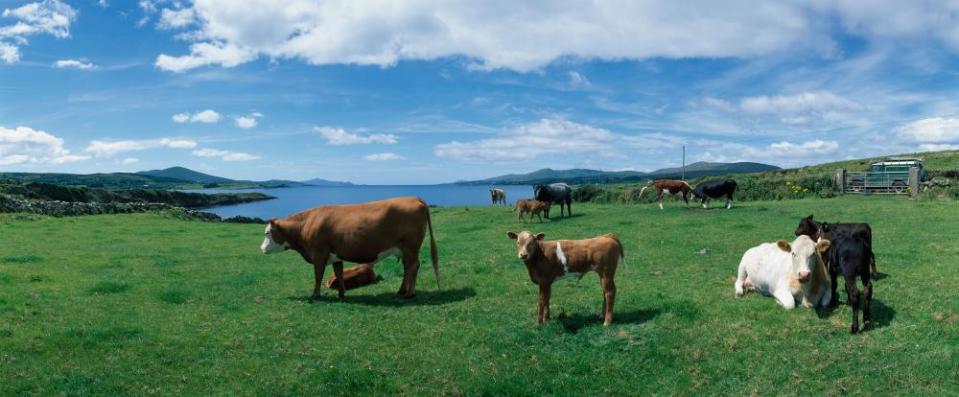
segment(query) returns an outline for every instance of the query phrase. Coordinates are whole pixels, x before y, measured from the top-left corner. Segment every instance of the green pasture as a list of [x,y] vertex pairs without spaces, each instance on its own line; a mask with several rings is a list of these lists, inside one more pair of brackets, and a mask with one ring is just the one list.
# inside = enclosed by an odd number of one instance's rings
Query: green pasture
[[[956,201],[847,196],[838,198],[738,203],[732,210],[687,208],[669,199],[663,212],[652,204],[626,205],[573,204],[574,217],[521,226],[507,207],[433,208],[433,224],[439,249],[443,290],[436,290],[424,244],[416,299],[397,297],[402,267],[392,258],[377,265],[380,283],[349,292],[342,302],[329,289],[321,300],[311,303],[312,268],[293,252],[267,256],[258,251],[264,226],[186,221],[153,214],[139,214],[56,218],[0,213],[0,396],[101,395],[243,396],[248,395],[533,395],[958,395],[959,389],[959,205]],[[871,222],[880,277],[876,282],[872,325],[859,335],[849,335],[850,308],[844,305],[833,311],[783,310],[773,299],[754,294],[733,298],[733,281],[741,253],[760,242],[792,237],[799,219],[811,213],[821,220]],[[553,286],[552,319],[539,328],[533,325],[537,288],[530,281],[505,231],[525,229],[545,232],[548,239],[574,239],[615,232],[625,245],[628,268],[618,270],[614,325],[603,327],[599,315],[603,299],[596,274]]]

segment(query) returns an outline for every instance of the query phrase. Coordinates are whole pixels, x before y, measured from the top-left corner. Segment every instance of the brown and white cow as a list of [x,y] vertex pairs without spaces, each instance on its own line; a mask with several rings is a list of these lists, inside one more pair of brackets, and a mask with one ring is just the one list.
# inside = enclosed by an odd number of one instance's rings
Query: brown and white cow
[[544,233],[534,234],[528,230],[517,233],[510,231],[506,233],[510,239],[516,240],[518,257],[527,268],[531,281],[539,286],[539,300],[535,324],[542,324],[549,316],[549,302],[551,294],[551,286],[556,279],[571,276],[581,278],[586,272],[593,271],[598,273],[604,293],[604,325],[609,325],[612,321],[612,314],[616,291],[614,278],[617,267],[621,261],[625,266],[623,246],[615,235],[609,234],[589,239],[575,240],[544,241]]
[[678,180],[669,180],[663,179],[661,180],[657,180],[646,186],[641,189],[638,197],[641,198],[644,192],[651,186],[655,188],[656,192],[656,200],[658,203],[661,210],[663,209],[663,197],[665,192],[672,196],[681,197],[688,207],[689,203],[689,197],[692,192],[692,188],[686,181]]
[[517,201],[514,210],[517,213],[518,221],[525,222],[523,215],[529,212],[529,221],[532,222],[533,215],[536,215],[542,224],[543,220],[541,213],[548,212],[551,206],[551,202],[534,200],[521,199]]
[[398,293],[408,298],[414,297],[419,264],[419,251],[427,230],[429,231],[431,260],[438,289],[439,279],[437,249],[433,234],[428,205],[418,197],[400,197],[386,200],[350,205],[322,206],[300,212],[281,220],[270,220],[266,227],[264,239],[260,247],[263,253],[268,254],[293,249],[314,266],[315,286],[312,297],[317,298],[321,295],[322,280],[327,264],[332,263],[335,275],[339,279],[338,294],[341,299],[345,295],[345,286],[343,282],[343,261],[373,264],[389,256],[401,258],[404,268],[404,277]]

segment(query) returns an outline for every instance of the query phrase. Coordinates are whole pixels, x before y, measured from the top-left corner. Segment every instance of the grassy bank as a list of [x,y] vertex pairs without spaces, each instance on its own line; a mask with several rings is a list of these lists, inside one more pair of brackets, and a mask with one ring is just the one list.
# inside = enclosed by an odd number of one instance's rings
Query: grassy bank
[[[572,281],[562,281],[553,288],[553,319],[541,327],[533,327],[536,292],[504,231],[520,229],[508,208],[434,208],[433,223],[439,247],[444,290],[436,292],[427,266],[420,273],[417,298],[408,301],[396,297],[401,266],[391,259],[376,266],[384,281],[349,293],[342,303],[331,297],[310,304],[313,270],[292,252],[268,257],[258,252],[263,226],[181,221],[147,214],[52,218],[0,214],[0,387],[0,395],[106,395],[129,394],[186,395],[408,395],[733,394],[784,395],[887,394],[952,395],[959,393],[959,296],[953,292],[959,283],[959,212],[953,201],[908,201],[901,197],[841,197],[836,199],[744,202],[732,210],[688,210],[670,206],[663,212],[650,205],[574,205],[575,217],[530,226],[552,238],[580,238],[614,231],[624,243],[629,267],[619,271],[614,325],[604,328],[598,315],[603,300],[596,275],[588,275],[577,288]],[[850,310],[845,304],[833,312],[784,311],[771,299],[753,294],[734,300],[732,281],[741,252],[758,243],[791,236],[799,218],[811,213],[822,219],[869,221],[874,227],[877,262],[883,277],[875,283],[874,326],[856,337],[848,334]]]

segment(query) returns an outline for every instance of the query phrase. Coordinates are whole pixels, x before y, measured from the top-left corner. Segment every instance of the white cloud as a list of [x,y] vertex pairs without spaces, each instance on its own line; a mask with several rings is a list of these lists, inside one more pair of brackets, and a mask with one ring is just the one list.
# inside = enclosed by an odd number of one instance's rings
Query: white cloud
[[568,74],[570,85],[575,88],[586,88],[591,87],[591,82],[583,75],[575,71],[569,71]]
[[256,127],[258,123],[258,119],[263,117],[262,113],[256,112],[249,115],[234,117],[235,124],[238,128],[247,129]]
[[864,106],[850,99],[825,91],[817,92],[804,92],[788,95],[744,97],[736,105],[728,101],[711,97],[705,97],[703,101],[707,106],[727,112],[735,112],[757,117],[772,117],[785,124],[806,124],[825,120],[832,121],[843,119],[847,113],[865,110]]
[[798,143],[782,141],[760,146],[729,142],[709,140],[696,140],[691,142],[691,147],[704,152],[697,160],[724,162],[744,161],[765,162],[783,166],[792,166],[806,164],[822,163],[824,159],[828,159],[839,151],[840,146],[837,141],[817,139]]
[[123,158],[125,159],[121,160],[121,163],[126,165],[138,163],[140,159],[136,158],[128,157],[130,158]]
[[933,117],[919,120],[909,123],[897,128],[896,131],[900,136],[914,142],[931,143],[959,143],[959,118],[947,117]]
[[199,122],[204,123],[217,123],[222,117],[219,113],[211,109],[207,109],[193,114],[185,113],[178,113],[171,116],[171,120],[177,123],[184,123],[188,122],[193,123]]
[[121,152],[138,151],[158,148],[191,149],[197,146],[196,142],[191,140],[183,139],[161,138],[163,139],[141,140],[128,140],[112,141],[94,140],[90,142],[85,151],[92,154],[97,157],[112,157]]
[[260,157],[258,156],[240,152],[235,152],[224,150],[205,148],[192,151],[192,155],[200,157],[210,157],[219,158],[225,161],[248,161],[260,159]]
[[373,134],[364,136],[359,134],[348,132],[341,128],[322,126],[324,127],[314,127],[313,130],[326,138],[328,144],[333,145],[371,144],[393,144],[397,143],[397,137],[392,134]]
[[83,60],[67,59],[58,60],[53,64],[57,68],[73,68],[83,70],[93,69],[95,65],[87,61]]
[[20,59],[19,47],[2,42],[0,42],[0,60],[7,64],[12,64],[18,62]]
[[959,150],[959,144],[919,144],[919,150],[925,152],[939,151],[954,150]]
[[159,29],[177,29],[186,27],[196,22],[195,11],[191,8],[185,8],[181,9],[162,9],[158,25]]
[[549,154],[594,153],[598,153],[602,156],[611,156],[615,153],[617,144],[625,143],[625,138],[608,130],[577,123],[559,118],[545,118],[538,121],[521,125],[507,131],[500,132],[497,137],[468,142],[455,141],[434,146],[434,153],[437,157],[466,160],[506,161],[526,160]]
[[395,153],[386,152],[382,153],[370,154],[363,157],[366,161],[383,161],[402,160],[406,158]]
[[608,59],[637,59],[653,57],[741,57],[764,54],[804,45],[819,46],[823,40],[812,32],[805,10],[788,2],[768,2],[761,6],[745,1],[728,4],[724,2],[673,3],[644,1],[576,2],[519,2],[503,0],[482,2],[418,1],[385,0],[360,2],[346,0],[322,2],[307,0],[250,1],[239,3],[228,0],[196,0],[192,6],[198,21],[197,28],[188,35],[196,41],[186,56],[159,55],[157,67],[177,72],[205,65],[233,66],[260,57],[298,59],[317,65],[338,63],[389,66],[401,60],[427,60],[461,55],[477,62],[474,66],[483,69],[507,68],[522,71],[535,70],[563,56]]
[[43,131],[21,126],[11,129],[0,126],[0,166],[5,166],[21,164],[61,164],[89,159],[89,156],[73,155],[65,148],[63,139]]
[[15,63],[20,60],[19,47],[28,43],[27,37],[35,35],[46,34],[61,39],[69,37],[71,24],[76,18],[77,13],[72,7],[58,0],[45,0],[38,2],[28,3],[16,8],[8,8],[3,10],[2,17],[16,20],[15,24],[5,25],[0,25],[0,58],[7,64]]

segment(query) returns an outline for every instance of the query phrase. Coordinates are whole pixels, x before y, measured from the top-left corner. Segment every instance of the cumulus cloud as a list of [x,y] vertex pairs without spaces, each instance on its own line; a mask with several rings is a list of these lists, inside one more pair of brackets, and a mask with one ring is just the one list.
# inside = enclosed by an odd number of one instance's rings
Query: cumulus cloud
[[549,154],[591,153],[595,152],[607,157],[613,155],[616,144],[624,142],[624,137],[608,130],[577,123],[560,118],[543,118],[536,122],[526,123],[499,133],[496,137],[467,142],[455,141],[434,146],[434,153],[437,157],[464,160],[506,161],[526,160]]
[[193,156],[204,157],[219,158],[224,161],[250,161],[259,159],[260,157],[252,154],[207,148],[203,148],[192,151]]
[[22,164],[61,164],[89,159],[89,156],[75,155],[71,154],[69,150],[65,149],[63,139],[43,131],[21,126],[11,129],[0,126],[0,166],[6,166]]
[[255,112],[249,115],[234,117],[235,124],[238,128],[247,129],[253,128],[257,126],[258,122],[258,118],[264,117],[261,113]]
[[783,166],[792,166],[810,163],[821,163],[823,159],[829,158],[837,153],[840,147],[839,142],[816,139],[797,143],[786,141],[775,142],[767,145],[751,145],[739,143],[707,140],[697,140],[692,142],[692,146],[699,150],[704,151],[698,160],[707,161],[731,162],[736,161],[757,161],[768,162]]
[[736,112],[750,116],[767,117],[772,117],[785,124],[806,124],[816,121],[841,119],[846,113],[864,110],[864,106],[850,99],[825,91],[817,92],[803,92],[795,94],[770,96],[756,96],[742,98],[737,104],[722,99],[707,97],[703,99],[703,103],[710,107],[727,112]]
[[383,161],[402,160],[406,158],[395,153],[390,152],[381,153],[371,154],[362,157],[368,161]]
[[140,159],[136,158],[128,157],[130,158],[123,158],[125,159],[121,160],[121,163],[126,165],[138,163]]
[[355,133],[351,133],[341,128],[324,126],[322,127],[314,127],[313,130],[321,135],[326,139],[328,144],[333,145],[371,144],[393,144],[397,143],[397,137],[392,134],[380,134],[362,135]]
[[67,68],[73,68],[82,70],[86,70],[93,69],[95,65],[85,60],[67,59],[63,59],[61,60],[57,60],[54,64],[55,67],[60,69]]
[[161,138],[163,139],[139,140],[124,140],[114,141],[94,140],[90,142],[85,151],[92,154],[97,157],[112,157],[119,153],[133,151],[137,151],[160,148],[187,149],[191,149],[197,146],[196,142],[191,140],[183,139]]
[[221,118],[221,114],[211,109],[207,109],[193,114],[185,113],[178,113],[171,116],[171,120],[177,123],[184,123],[188,122],[193,123],[217,123]]
[[68,38],[70,34],[70,26],[76,18],[77,13],[72,7],[58,0],[44,0],[44,1],[28,3],[16,8],[7,8],[2,11],[2,17],[15,20],[14,24],[0,25],[0,60],[8,64],[17,63],[20,58],[19,46],[27,44],[29,36],[47,34],[59,39]]
[[591,82],[583,75],[575,71],[568,72],[569,82],[572,87],[577,88],[586,88],[591,87]]
[[176,29],[183,28],[195,23],[195,11],[191,8],[184,8],[182,9],[163,9],[157,26],[161,29]]
[[941,144],[939,143],[959,143],[959,118],[947,117],[932,117],[911,122],[897,128],[896,131],[900,136],[914,142]]

